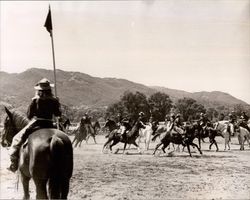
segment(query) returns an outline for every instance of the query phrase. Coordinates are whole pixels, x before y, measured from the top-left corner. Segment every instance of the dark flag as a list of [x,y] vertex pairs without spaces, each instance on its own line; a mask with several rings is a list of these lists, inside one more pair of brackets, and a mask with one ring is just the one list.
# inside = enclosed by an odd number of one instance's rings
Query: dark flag
[[50,33],[51,36],[52,33],[52,26],[51,11],[49,6],[49,11],[44,25],[49,33]]

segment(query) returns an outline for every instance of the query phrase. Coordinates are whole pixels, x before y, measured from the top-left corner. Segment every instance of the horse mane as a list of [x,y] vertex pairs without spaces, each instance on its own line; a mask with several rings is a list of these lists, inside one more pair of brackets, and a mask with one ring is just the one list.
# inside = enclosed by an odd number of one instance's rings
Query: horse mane
[[15,122],[17,128],[20,129],[21,129],[27,125],[29,121],[27,117],[22,113],[20,111],[14,110],[12,112],[12,118],[13,122]]

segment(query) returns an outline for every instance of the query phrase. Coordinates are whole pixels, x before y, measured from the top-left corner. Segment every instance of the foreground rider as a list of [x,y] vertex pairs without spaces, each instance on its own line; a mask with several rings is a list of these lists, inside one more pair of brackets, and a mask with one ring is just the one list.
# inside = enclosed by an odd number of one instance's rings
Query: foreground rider
[[44,78],[36,84],[35,89],[37,91],[36,95],[32,100],[27,112],[27,116],[30,122],[27,126],[14,136],[11,147],[11,151],[10,155],[11,163],[10,167],[6,169],[15,172],[18,168],[19,155],[19,151],[22,145],[26,140],[31,133],[40,128],[54,128],[53,121],[53,117],[60,117],[61,115],[60,104],[58,99],[54,97],[51,88],[53,86],[48,79]]

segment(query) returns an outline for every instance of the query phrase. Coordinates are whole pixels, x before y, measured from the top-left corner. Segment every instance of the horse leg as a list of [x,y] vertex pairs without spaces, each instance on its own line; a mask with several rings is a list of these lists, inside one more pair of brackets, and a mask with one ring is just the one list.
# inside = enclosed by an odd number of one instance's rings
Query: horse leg
[[69,187],[70,179],[66,178],[63,180],[62,179],[61,186],[61,199],[67,199],[68,194],[69,190]]
[[[108,147],[110,147],[110,151],[112,152],[112,147],[118,143],[120,142],[116,140],[113,140],[112,144]],[[119,149],[118,150],[119,152]]]
[[153,153],[154,156],[155,154],[155,153],[159,147],[164,143],[161,142],[157,144]]
[[90,135],[89,133],[86,137],[86,144],[88,144],[88,140],[89,140]]
[[125,141],[124,145],[123,154],[125,154],[125,148],[126,150],[127,143]]
[[49,198],[52,199],[60,199],[60,194],[61,180],[58,180],[58,178],[50,178],[49,181]]
[[165,148],[166,150],[167,145],[168,147],[170,143],[167,143],[163,144],[162,150],[164,154],[165,152],[166,154]]
[[25,176],[21,171],[21,179],[23,187],[24,194],[23,199],[30,199],[29,190],[29,185],[30,177]]
[[217,153],[219,150],[218,146],[216,141],[214,139],[214,141],[216,148]]
[[208,139],[210,140],[209,150],[211,150],[211,148],[214,143],[214,139],[212,138]]
[[34,180],[34,182],[36,186],[36,199],[48,199],[46,188],[47,179],[41,179],[33,178]]
[[95,143],[96,145],[97,143],[95,137],[95,135],[92,135],[93,139]]
[[[106,147],[108,143],[109,144],[112,140],[113,139],[108,139],[107,142],[106,141],[103,147],[103,152]],[[109,145],[109,147],[110,147],[110,146]]]
[[190,157],[192,157],[189,144],[187,144],[187,147]]
[[193,143],[189,144],[197,148],[200,154],[202,154],[202,152],[200,148],[199,149],[198,145],[192,142]]
[[201,148],[201,136],[199,134],[198,140],[200,150]]
[[139,155],[140,153],[141,155],[141,151],[139,146],[134,140],[133,145],[135,145],[137,147]]

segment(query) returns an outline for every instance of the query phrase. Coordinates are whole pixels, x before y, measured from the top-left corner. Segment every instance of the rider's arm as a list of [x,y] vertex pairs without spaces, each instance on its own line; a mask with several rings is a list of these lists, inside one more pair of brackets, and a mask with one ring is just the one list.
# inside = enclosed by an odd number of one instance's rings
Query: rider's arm
[[36,99],[33,99],[31,103],[28,108],[27,113],[27,118],[30,120],[35,116],[36,112],[36,107],[37,109],[36,103]]

